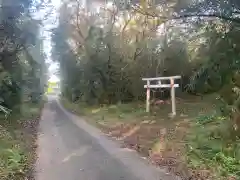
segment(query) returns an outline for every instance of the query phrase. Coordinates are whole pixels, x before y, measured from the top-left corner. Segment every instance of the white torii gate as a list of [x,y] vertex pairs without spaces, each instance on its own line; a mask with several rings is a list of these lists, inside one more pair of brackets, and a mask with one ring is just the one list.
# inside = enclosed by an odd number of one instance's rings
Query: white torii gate
[[[176,114],[176,107],[175,88],[178,88],[179,86],[179,84],[175,84],[175,79],[181,79],[181,76],[171,76],[169,77],[164,77],[148,78],[144,78],[141,80],[146,81],[147,81],[147,85],[143,85],[145,86],[143,87],[147,89],[146,96],[146,112],[149,112],[150,110],[150,89],[163,88],[171,88],[171,97],[172,111],[172,115],[175,116]],[[170,80],[170,84],[162,84],[162,82],[160,82],[164,80]],[[158,84],[152,84],[151,86],[151,81],[158,81]]]

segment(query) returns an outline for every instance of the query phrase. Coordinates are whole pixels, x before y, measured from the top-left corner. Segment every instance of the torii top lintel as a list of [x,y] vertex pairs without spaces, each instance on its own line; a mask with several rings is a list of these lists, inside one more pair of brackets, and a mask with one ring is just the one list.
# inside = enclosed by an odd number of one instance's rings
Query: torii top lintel
[[181,79],[181,76],[172,76],[168,77],[162,77],[148,78],[142,78],[143,81],[148,81],[161,80],[175,79]]

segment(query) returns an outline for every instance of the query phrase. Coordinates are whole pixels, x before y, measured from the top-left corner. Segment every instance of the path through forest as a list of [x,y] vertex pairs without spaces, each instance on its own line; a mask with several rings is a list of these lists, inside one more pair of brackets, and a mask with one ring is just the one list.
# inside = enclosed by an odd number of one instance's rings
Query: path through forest
[[176,178],[151,165],[133,151],[121,148],[121,146],[109,139],[97,129],[85,122],[84,120],[69,113],[60,105],[56,99],[50,98],[49,102],[45,104],[40,123],[38,141],[38,160],[36,166],[36,180],[45,180],[49,179],[54,180],[63,180],[67,179],[72,180],[154,180],[175,180]]

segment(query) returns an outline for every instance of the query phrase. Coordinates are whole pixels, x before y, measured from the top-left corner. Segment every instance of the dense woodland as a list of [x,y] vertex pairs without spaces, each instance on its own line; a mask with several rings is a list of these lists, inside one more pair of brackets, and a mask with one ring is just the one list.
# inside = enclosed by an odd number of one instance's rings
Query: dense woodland
[[44,91],[43,87],[44,77],[43,75],[46,71],[44,60],[44,55],[42,47],[42,40],[40,36],[40,21],[32,18],[34,11],[37,11],[35,3],[30,0],[5,0],[1,1],[0,16],[1,17],[0,22],[1,27],[0,32],[1,41],[0,48],[0,67],[1,71],[0,80],[0,92],[1,111],[7,113],[15,108],[19,108],[22,103],[29,100],[29,98],[34,102],[39,100],[41,95]]
[[234,131],[239,131],[240,122],[239,109],[239,51],[240,45],[238,41],[240,4],[236,1],[183,1],[173,0],[171,1],[160,1],[153,5],[146,3],[121,5],[105,7],[93,13],[87,13],[81,6],[81,1],[76,1],[75,7],[63,4],[60,10],[59,26],[53,30],[53,58],[60,63],[60,71],[62,82],[62,93],[72,101],[81,100],[91,104],[100,104],[135,101],[145,99],[145,92],[143,86],[142,77],[181,75],[182,79],[180,83],[183,91],[195,94],[219,93],[222,106],[220,110],[233,120]]

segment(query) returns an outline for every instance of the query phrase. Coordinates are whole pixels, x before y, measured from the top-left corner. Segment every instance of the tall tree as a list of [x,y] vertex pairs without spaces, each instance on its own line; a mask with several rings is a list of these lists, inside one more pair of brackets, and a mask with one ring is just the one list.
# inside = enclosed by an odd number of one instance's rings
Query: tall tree
[[[32,74],[25,68],[30,68],[35,72],[39,71],[39,67],[42,66],[40,69],[42,68],[44,63],[43,52],[39,45],[40,36],[39,31],[39,21],[32,18],[33,14],[32,15],[31,10],[35,9],[37,5],[36,3],[30,0],[1,0],[0,17],[0,53],[1,75],[0,89],[1,95],[1,105],[11,109],[20,104],[23,100],[22,96],[24,92],[25,80],[25,75],[27,71],[31,75],[33,80],[39,79],[39,75]],[[27,65],[34,63],[40,64],[37,66],[29,66]],[[41,57],[37,59],[37,54]],[[36,51],[33,53],[31,52]]]

